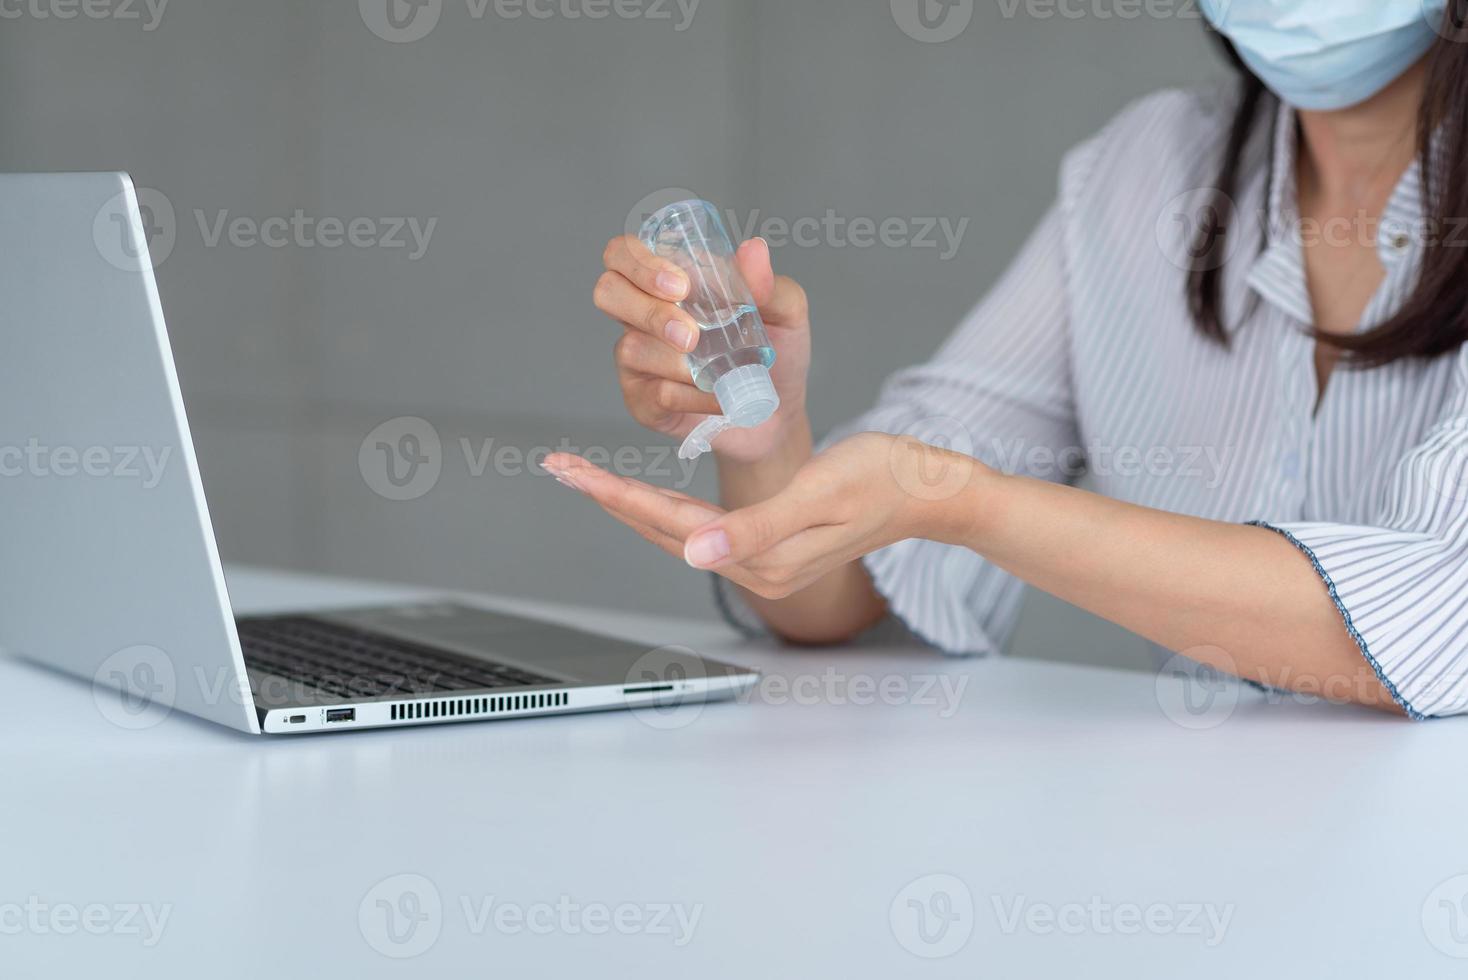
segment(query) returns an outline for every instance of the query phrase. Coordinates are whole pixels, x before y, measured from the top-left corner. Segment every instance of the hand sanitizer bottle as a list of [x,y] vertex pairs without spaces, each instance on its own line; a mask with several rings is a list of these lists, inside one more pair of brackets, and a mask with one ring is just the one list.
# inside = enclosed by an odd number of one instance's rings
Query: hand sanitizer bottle
[[688,275],[690,290],[680,305],[701,327],[699,343],[686,359],[694,382],[700,389],[714,393],[724,414],[703,419],[689,434],[679,451],[679,458],[692,459],[708,451],[714,438],[729,427],[751,428],[769,420],[780,406],[769,371],[776,358],[749,290],[735,264],[735,248],[714,206],[700,199],[671,204],[650,215],[641,227],[640,238],[654,254],[674,262]]

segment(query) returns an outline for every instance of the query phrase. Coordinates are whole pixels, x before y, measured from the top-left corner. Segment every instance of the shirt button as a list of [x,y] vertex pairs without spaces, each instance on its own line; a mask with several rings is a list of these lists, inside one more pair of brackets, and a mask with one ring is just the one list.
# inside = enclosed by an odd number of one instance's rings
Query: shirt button
[[1399,251],[1406,248],[1410,241],[1409,236],[1403,233],[1393,234],[1389,239],[1389,243],[1392,248]]

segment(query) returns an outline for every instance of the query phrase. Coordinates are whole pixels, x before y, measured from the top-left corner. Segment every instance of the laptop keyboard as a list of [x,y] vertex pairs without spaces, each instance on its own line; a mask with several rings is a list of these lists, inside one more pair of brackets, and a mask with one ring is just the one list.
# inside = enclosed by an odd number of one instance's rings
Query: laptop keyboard
[[247,666],[350,699],[473,689],[552,685],[560,682],[516,667],[455,654],[413,642],[308,616],[241,617],[236,624]]

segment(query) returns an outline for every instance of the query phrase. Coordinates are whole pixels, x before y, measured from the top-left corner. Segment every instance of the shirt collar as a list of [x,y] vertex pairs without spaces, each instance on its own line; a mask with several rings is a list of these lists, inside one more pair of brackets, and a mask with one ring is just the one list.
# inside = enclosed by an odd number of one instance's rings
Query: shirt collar
[[[1274,120],[1266,210],[1265,245],[1248,271],[1247,284],[1265,300],[1304,324],[1314,320],[1304,267],[1303,232],[1298,206],[1296,171],[1298,136],[1295,110],[1281,102]],[[1383,286],[1366,310],[1362,325],[1365,329],[1385,320],[1404,301],[1417,279],[1426,227],[1423,209],[1420,161],[1414,161],[1404,173],[1387,202],[1378,226],[1363,225],[1360,231],[1375,233],[1378,255],[1387,274]],[[1355,226],[1348,233],[1359,233]]]

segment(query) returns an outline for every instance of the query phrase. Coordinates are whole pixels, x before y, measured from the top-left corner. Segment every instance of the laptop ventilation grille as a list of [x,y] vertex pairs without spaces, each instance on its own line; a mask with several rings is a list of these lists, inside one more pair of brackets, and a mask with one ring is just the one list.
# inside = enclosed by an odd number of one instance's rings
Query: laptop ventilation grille
[[409,720],[486,715],[551,707],[568,706],[570,695],[566,692],[541,692],[524,694],[418,701],[391,705],[391,720]]

